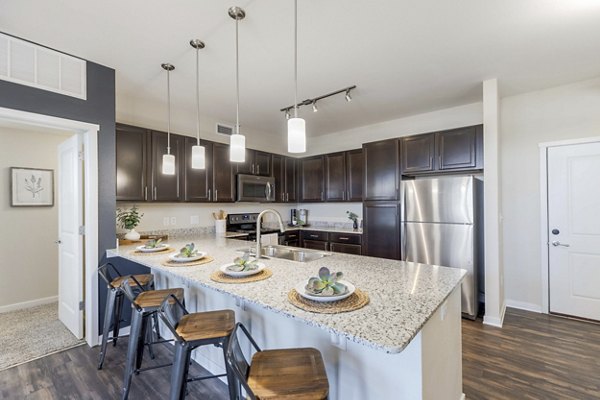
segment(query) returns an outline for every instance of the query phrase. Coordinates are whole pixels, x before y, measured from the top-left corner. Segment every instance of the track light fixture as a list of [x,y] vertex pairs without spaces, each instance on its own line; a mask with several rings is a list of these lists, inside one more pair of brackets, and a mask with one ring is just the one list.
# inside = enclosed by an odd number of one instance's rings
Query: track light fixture
[[290,110],[297,110],[300,106],[312,105],[313,112],[317,112],[318,110],[316,103],[321,100],[338,94],[344,93],[346,102],[351,102],[352,100],[351,91],[355,89],[358,86],[353,85],[327,94],[304,100],[305,101],[300,102],[295,105],[291,105],[280,109],[280,111],[285,112],[286,117],[289,121]]

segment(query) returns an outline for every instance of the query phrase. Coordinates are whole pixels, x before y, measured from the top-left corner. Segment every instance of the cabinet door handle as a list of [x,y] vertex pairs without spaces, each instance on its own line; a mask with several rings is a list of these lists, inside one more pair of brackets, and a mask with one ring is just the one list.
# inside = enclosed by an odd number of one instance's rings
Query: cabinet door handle
[[258,175],[260,175],[260,166],[261,165],[257,164],[256,167],[257,172],[255,173]]
[[308,236],[312,237],[310,238],[317,238],[320,236],[312,234]]
[[433,160],[433,156],[431,156],[430,159],[430,168],[433,169],[434,169]]
[[149,187],[145,186],[144,191],[144,201],[147,201],[148,199],[148,188]]
[[252,174],[255,174],[255,166],[253,163],[251,166],[251,170]]
[[286,201],[289,202],[289,193],[286,193]]
[[210,203],[211,199],[211,189],[208,189],[208,200]]
[[347,237],[340,237],[337,239],[342,240],[349,240],[349,238]]
[[215,194],[214,201],[217,202],[218,200],[218,191],[219,190],[215,189]]
[[153,199],[156,200],[157,198],[157,188],[158,187],[154,186],[154,194]]
[[441,168],[442,166],[442,157],[440,154],[438,157],[438,168]]
[[324,193],[325,192],[321,191],[321,201],[325,200],[324,199]]

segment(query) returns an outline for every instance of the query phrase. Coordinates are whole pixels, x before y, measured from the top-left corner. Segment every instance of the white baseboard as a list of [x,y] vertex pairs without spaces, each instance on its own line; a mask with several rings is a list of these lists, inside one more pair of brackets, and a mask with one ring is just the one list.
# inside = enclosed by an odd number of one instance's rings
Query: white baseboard
[[542,313],[542,309],[541,305],[513,300],[506,300],[506,306],[512,308],[538,313]]
[[501,310],[500,316],[498,317],[492,317],[485,315],[483,319],[483,324],[492,326],[500,328],[502,328],[506,309],[506,304],[504,304]]
[[460,398],[460,400],[466,400],[466,396],[463,392]]
[[4,313],[17,310],[30,308],[41,305],[53,303],[58,301],[58,296],[52,296],[50,297],[42,298],[28,301],[24,302],[11,304],[3,306],[0,306],[0,313]]

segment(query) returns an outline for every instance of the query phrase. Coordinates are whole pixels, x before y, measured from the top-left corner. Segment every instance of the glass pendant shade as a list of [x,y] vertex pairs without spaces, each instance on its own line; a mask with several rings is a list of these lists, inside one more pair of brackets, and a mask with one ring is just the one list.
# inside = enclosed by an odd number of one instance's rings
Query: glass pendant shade
[[245,162],[245,136],[241,134],[238,133],[231,135],[230,142],[230,162]]
[[301,153],[306,152],[306,142],[305,121],[304,119],[296,117],[288,119],[288,152],[293,153]]
[[175,156],[170,154],[164,154],[162,160],[162,173],[166,175],[174,175],[175,173]]
[[192,147],[192,168],[195,169],[205,169],[205,146],[195,145],[193,146]]

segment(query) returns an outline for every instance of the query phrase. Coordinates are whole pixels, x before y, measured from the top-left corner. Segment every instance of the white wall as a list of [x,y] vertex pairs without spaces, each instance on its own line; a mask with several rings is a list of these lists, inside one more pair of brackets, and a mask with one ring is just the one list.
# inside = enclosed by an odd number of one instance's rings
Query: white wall
[[344,203],[299,203],[296,208],[301,209],[308,209],[308,222],[315,221],[321,221],[333,223],[346,223],[350,224],[353,222],[347,218],[346,210],[353,212],[359,216],[359,225],[362,218],[362,203],[358,202]]
[[542,303],[540,240],[540,198],[539,143],[560,140],[600,136],[600,78],[549,89],[503,98],[501,102],[501,152],[504,231],[505,291],[508,306],[517,306],[540,311]]
[[58,295],[58,249],[55,243],[58,233],[58,209],[55,189],[55,205],[51,207],[10,207],[10,167],[23,167],[53,169],[56,188],[57,170],[57,145],[67,139],[66,134],[50,133],[46,131],[25,130],[15,127],[0,126],[0,189],[0,252],[2,256],[0,263],[0,309],[8,310],[10,305],[33,301]]

